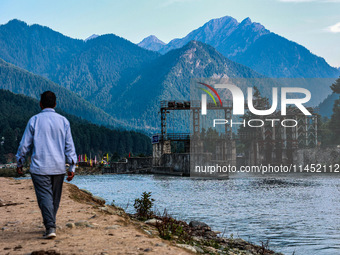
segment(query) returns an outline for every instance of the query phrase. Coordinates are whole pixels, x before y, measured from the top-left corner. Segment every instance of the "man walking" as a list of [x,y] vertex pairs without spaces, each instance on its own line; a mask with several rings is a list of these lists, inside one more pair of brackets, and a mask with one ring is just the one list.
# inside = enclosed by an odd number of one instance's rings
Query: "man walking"
[[69,121],[64,117],[56,113],[54,109],[56,105],[56,97],[54,93],[50,91],[46,91],[41,95],[40,106],[42,110],[40,113],[32,117],[28,122],[24,134],[20,143],[16,157],[17,161],[17,173],[22,174],[22,168],[25,160],[25,156],[32,148],[30,171],[38,203],[42,214],[43,220],[46,230],[44,237],[50,239],[56,237],[56,217],[61,197],[64,178],[66,170],[65,161],[70,163],[67,180],[70,181],[74,178],[75,165],[77,161],[77,157],[71,133]]

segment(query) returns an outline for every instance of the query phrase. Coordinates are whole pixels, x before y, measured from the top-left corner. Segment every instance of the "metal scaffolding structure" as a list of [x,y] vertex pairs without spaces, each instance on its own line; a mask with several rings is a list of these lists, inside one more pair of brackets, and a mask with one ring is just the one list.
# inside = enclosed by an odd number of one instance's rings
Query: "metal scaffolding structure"
[[[222,162],[231,162],[236,165],[236,142],[239,140],[247,141],[250,145],[246,149],[246,163],[252,165],[256,165],[264,163],[277,164],[285,164],[293,162],[294,152],[300,148],[309,148],[318,146],[318,116],[311,107],[307,109],[313,114],[306,116],[297,108],[288,107],[286,115],[282,116],[280,111],[275,111],[272,115],[258,116],[254,118],[262,120],[265,124],[259,127],[244,129],[244,133],[233,134],[231,125],[227,124],[223,127],[224,134],[213,140],[206,140],[212,138],[207,138],[203,141],[200,136],[203,124],[201,112],[201,101],[162,101],[160,106],[161,122],[161,133],[157,135],[157,140],[154,144],[154,161],[156,165],[162,165],[161,160],[156,160],[161,158],[163,154],[172,154],[171,144],[175,141],[179,141],[184,142],[185,147],[184,153],[197,155],[207,153],[205,150],[205,144],[212,142],[215,147],[211,150],[209,159]],[[172,119],[167,117],[171,111],[189,111],[191,120],[191,133],[169,133],[167,129]],[[207,110],[214,110],[219,113],[220,118],[224,118],[228,120],[232,119],[233,106],[232,101],[224,101],[223,105],[217,105],[211,102],[207,102]],[[292,119],[296,121],[297,125],[293,127],[286,127],[282,126],[282,122],[287,122]],[[254,105],[257,109],[261,109],[261,101],[254,100]],[[269,119],[274,119],[277,121],[271,122],[265,121]],[[269,106],[263,104],[262,108]]]
[[[200,134],[202,129],[201,110],[201,101],[162,101],[160,106],[161,124],[161,133],[153,136],[153,163],[154,169],[161,169],[159,168],[169,169],[171,166],[166,163],[176,161],[171,158],[173,157],[178,161],[172,165],[181,164],[176,157],[177,152],[173,152],[175,146],[174,143],[178,141],[184,143],[184,152],[181,154],[187,154],[189,160],[194,160],[195,158],[201,158],[202,154],[205,156],[209,154],[208,159],[217,162],[230,162],[236,163],[236,157],[235,142],[232,138],[232,130],[230,126],[225,125],[225,134],[217,139],[203,138]],[[190,112],[191,124],[191,133],[168,133],[168,127],[172,121],[169,115],[173,111],[186,111]],[[218,110],[223,112],[223,118],[231,118],[232,108],[232,103],[229,101],[224,103],[223,107],[210,103],[207,104],[207,109],[212,110]],[[214,147],[212,151],[208,152],[204,150],[204,146],[209,143],[213,143]],[[186,170],[188,173],[189,169]]]
[[[161,132],[160,137],[164,140],[176,140],[177,134],[169,134],[167,131],[168,120],[167,115],[172,111],[181,111],[185,110],[187,111],[191,111],[193,119],[192,122],[193,126],[192,128],[194,136],[200,133],[201,129],[201,101],[161,101],[160,111],[161,117]],[[226,119],[231,119],[232,115],[232,103],[229,99],[229,101],[223,101],[223,106],[217,106],[212,103],[207,103],[207,110],[222,110],[224,113],[223,117]],[[225,125],[225,133],[227,138],[230,139],[232,138],[232,129],[229,125]],[[190,139],[189,134],[186,137]]]
[[[288,108],[285,116],[282,116],[280,110],[268,116],[262,117],[257,116],[257,119],[275,119],[275,123],[269,122],[265,122],[264,127],[255,128],[256,132],[252,132],[239,134],[243,139],[248,139],[253,142],[250,148],[249,164],[272,163],[273,164],[290,163],[293,161],[294,153],[297,149],[304,148],[315,148],[318,144],[318,115],[314,112],[312,108],[307,108],[313,115],[304,115],[298,108]],[[293,127],[284,127],[281,125],[282,121],[288,121],[292,119],[296,120],[297,125]]]

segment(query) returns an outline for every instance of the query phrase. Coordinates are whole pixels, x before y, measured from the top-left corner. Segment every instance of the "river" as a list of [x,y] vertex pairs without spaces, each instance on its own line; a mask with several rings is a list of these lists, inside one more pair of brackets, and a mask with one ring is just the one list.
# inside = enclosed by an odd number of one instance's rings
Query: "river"
[[152,196],[155,200],[155,210],[161,212],[166,208],[169,214],[178,219],[187,221],[196,220],[202,221],[211,226],[213,230],[223,231],[225,236],[239,237],[258,244],[269,240],[269,248],[290,255],[329,255],[340,254],[340,178],[320,177],[315,175],[308,178],[262,178],[258,177],[238,178],[232,178],[228,180],[206,180],[190,178],[152,175],[95,175],[93,176],[77,176],[72,182],[79,187],[90,190],[93,194],[105,198],[108,204],[112,202],[130,212],[134,212],[133,204],[135,198],[140,197],[143,191],[152,192]]

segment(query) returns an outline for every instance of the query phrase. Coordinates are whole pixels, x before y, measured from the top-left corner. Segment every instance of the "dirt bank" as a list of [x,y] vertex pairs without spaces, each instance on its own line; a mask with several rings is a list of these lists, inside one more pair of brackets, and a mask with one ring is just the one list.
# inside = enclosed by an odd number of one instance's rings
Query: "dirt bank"
[[32,254],[139,254],[191,254],[183,249],[173,245],[169,242],[159,238],[147,229],[147,225],[133,221],[121,210],[117,208],[109,208],[109,213],[100,201],[81,191],[75,186],[65,182],[60,208],[57,217],[58,221],[57,238],[53,240],[46,240],[42,238],[44,230],[40,211],[38,207],[33,187],[31,180],[17,180],[10,178],[0,177],[0,254],[30,254],[36,251],[51,251]]

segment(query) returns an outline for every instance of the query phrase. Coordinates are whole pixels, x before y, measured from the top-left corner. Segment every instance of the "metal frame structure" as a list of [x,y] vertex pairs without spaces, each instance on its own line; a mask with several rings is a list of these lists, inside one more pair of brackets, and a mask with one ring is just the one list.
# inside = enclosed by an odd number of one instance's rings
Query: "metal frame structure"
[[[256,132],[248,134],[239,134],[233,137],[232,128],[230,125],[225,125],[225,136],[227,143],[235,143],[242,135],[251,140],[253,145],[250,149],[252,151],[253,157],[248,164],[273,163],[291,162],[295,150],[299,148],[314,147],[318,146],[318,116],[314,112],[312,108],[308,108],[312,115],[308,116],[304,115],[298,108],[288,108],[285,117],[278,111],[269,116],[255,117],[258,119],[278,119],[279,121],[273,126],[266,124],[262,127],[256,129]],[[200,114],[201,108],[201,101],[181,101],[173,100],[171,101],[162,101],[160,106],[161,122],[161,133],[159,136],[159,141],[161,144],[161,153],[171,153],[171,148],[169,151],[170,141],[190,141],[191,134],[187,133],[167,133],[168,120],[167,115],[172,111],[191,111],[192,115],[193,131],[193,137],[200,133],[201,118]],[[208,101],[207,105],[207,109],[212,110],[223,110],[225,119],[232,119],[232,100],[223,101],[223,106],[217,105]],[[278,124],[285,119],[295,119],[298,123],[297,127],[289,128],[285,128]],[[227,149],[222,149],[223,153],[231,154]],[[232,158],[234,155],[227,155],[226,158]],[[259,102],[254,102],[255,107]],[[236,153],[231,149],[232,153]]]
[[[318,146],[318,116],[311,107],[307,109],[313,114],[307,116],[302,113],[298,108],[287,108],[287,114],[284,116],[278,111],[271,115],[264,117],[256,117],[259,119],[276,119],[275,125],[273,126],[267,123],[262,127],[257,129],[256,134],[242,134],[244,135],[253,141],[252,149],[253,157],[250,164],[271,163],[292,163],[295,150],[302,148],[312,148]],[[280,125],[281,121],[288,119],[295,119],[298,124],[294,127],[283,127]]]

